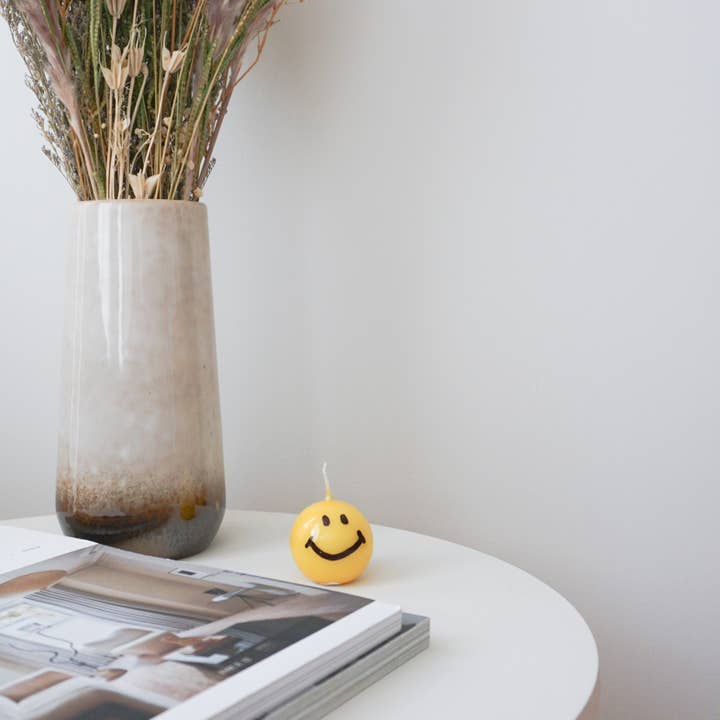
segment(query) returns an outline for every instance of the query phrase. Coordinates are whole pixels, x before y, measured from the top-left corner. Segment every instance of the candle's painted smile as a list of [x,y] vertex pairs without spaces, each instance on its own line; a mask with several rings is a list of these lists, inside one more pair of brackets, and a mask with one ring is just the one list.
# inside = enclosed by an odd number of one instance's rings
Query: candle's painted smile
[[305,548],[310,548],[319,556],[324,559],[332,561],[340,560],[349,556],[359,549],[366,541],[363,533],[359,530],[357,530],[357,540],[353,545],[338,553],[328,553],[317,546],[312,537],[309,537],[305,545]]

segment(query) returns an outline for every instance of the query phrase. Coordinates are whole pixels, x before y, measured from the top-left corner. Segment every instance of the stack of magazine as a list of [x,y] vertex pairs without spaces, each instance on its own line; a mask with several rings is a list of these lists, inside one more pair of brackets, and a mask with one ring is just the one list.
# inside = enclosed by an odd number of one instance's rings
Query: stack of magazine
[[294,584],[246,574],[143,556],[80,540],[4,526],[0,530],[0,718],[31,720],[181,720],[230,719],[301,720],[321,717],[428,646],[429,619],[402,613],[399,607],[324,588]]

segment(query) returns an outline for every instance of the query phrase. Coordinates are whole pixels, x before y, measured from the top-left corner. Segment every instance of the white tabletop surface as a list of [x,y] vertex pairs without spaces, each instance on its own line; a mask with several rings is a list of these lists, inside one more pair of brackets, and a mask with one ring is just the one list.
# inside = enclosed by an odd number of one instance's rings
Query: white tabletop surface
[[[578,717],[592,694],[598,673],[598,656],[595,641],[583,618],[562,596],[538,580],[511,565],[472,549],[426,536],[381,526],[373,526],[375,554],[364,576],[343,590],[403,606],[405,610],[431,617],[431,648],[330,714],[331,720],[366,720],[373,717],[407,719],[457,717],[496,720],[564,720]],[[287,544],[293,517],[289,514],[229,511],[219,534],[211,548],[195,558],[202,563],[290,581],[307,582],[294,565]],[[54,516],[10,520],[7,524],[60,533]]]

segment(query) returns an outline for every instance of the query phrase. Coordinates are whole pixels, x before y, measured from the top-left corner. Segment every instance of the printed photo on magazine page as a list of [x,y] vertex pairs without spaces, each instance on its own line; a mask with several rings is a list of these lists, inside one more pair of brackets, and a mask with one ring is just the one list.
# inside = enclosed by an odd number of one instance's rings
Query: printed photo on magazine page
[[93,546],[0,576],[0,717],[34,720],[145,720],[173,707],[362,608],[372,601],[332,591],[129,554],[100,546]]

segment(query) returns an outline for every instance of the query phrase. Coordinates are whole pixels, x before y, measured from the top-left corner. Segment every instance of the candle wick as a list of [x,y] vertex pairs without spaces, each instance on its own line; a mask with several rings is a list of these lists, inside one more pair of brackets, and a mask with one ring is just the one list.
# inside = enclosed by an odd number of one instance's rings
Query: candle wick
[[325,500],[331,500],[332,498],[327,472],[327,462],[325,461],[322,467],[322,472],[325,484],[326,495]]

